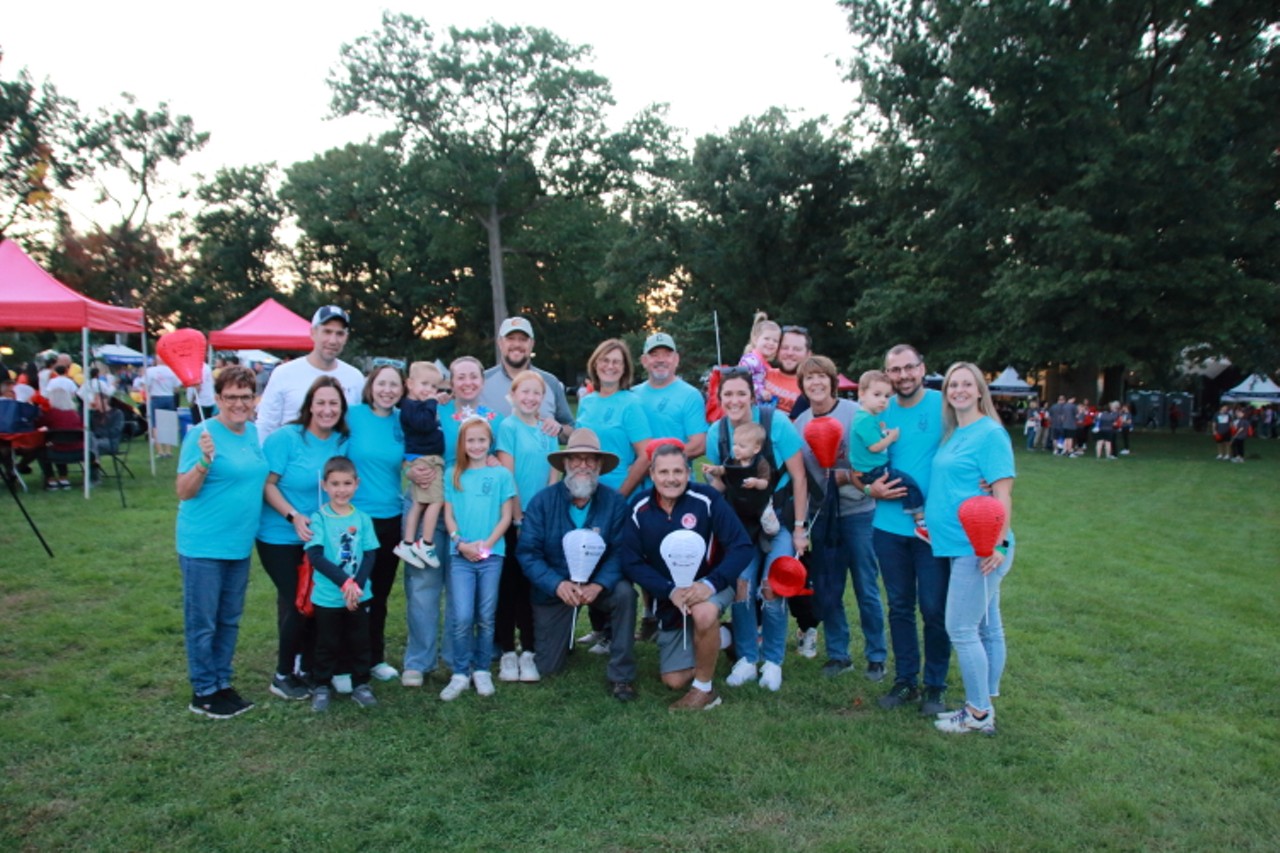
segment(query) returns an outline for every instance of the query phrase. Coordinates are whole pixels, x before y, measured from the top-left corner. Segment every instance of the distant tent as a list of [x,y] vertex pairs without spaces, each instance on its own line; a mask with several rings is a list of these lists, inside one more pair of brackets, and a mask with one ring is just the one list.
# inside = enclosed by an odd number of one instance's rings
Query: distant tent
[[1280,402],[1280,387],[1267,376],[1260,374],[1253,374],[1243,382],[1223,394],[1221,398],[1222,402],[1249,402],[1272,403]]
[[133,365],[142,366],[147,359],[142,352],[123,345],[111,344],[103,344],[93,348],[92,353],[94,357],[110,365]]
[[1033,386],[1019,378],[1013,366],[1008,366],[1002,373],[989,383],[989,389],[992,396],[1038,398],[1038,392]]
[[858,387],[858,384],[841,373],[838,373],[838,392],[850,392],[857,391]]
[[310,322],[269,297],[254,309],[224,329],[211,332],[208,337],[210,346],[216,350],[232,350],[258,348],[269,350],[310,351],[313,347]]

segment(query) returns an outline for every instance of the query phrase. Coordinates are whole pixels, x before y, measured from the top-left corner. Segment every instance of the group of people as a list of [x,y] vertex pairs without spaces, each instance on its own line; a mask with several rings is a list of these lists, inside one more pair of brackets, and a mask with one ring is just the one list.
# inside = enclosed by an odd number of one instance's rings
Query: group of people
[[1115,400],[1099,408],[1091,405],[1087,398],[1077,402],[1076,398],[1060,395],[1056,403],[1043,407],[1033,403],[1027,410],[1024,430],[1027,450],[1048,449],[1051,445],[1053,455],[1074,458],[1086,456],[1092,439],[1096,459],[1111,460],[1130,454],[1130,437],[1133,427],[1133,417],[1130,407]]
[[[234,689],[232,663],[253,550],[277,589],[277,655],[269,692],[326,711],[337,692],[374,707],[373,681],[394,681],[414,689],[442,665],[449,676],[439,698],[451,702],[469,690],[492,696],[498,682],[536,682],[568,665],[578,610],[585,606],[605,652],[608,692],[623,703],[637,697],[636,629],[657,643],[661,683],[682,693],[672,710],[707,710],[723,701],[714,679],[722,650],[734,659],[725,684],[782,688],[791,602],[803,648],[825,624],[828,677],[854,670],[843,595],[849,579],[857,601],[867,679],[884,679],[888,657],[879,580],[884,579],[895,675],[882,707],[916,707],[944,732],[991,732],[1005,655],[998,591],[1013,561],[1013,536],[1007,520],[996,554],[978,558],[961,528],[956,509],[968,496],[992,494],[1012,513],[1012,447],[977,366],[957,363],[947,373],[942,393],[924,388],[924,360],[911,345],[895,346],[860,385],[861,406],[837,396],[838,373],[831,360],[813,354],[806,329],[759,321],[741,365],[720,370],[711,422],[701,392],[679,378],[679,349],[666,332],[649,335],[639,357],[647,379],[637,384],[631,351],[621,339],[603,341],[586,363],[593,393],[580,400],[575,419],[559,379],[531,364],[534,328],[520,316],[502,323],[496,366],[463,355],[448,366],[449,394],[441,393],[442,375],[426,365],[378,366],[364,376],[339,358],[350,334],[350,317],[338,306],[324,306],[312,318],[313,351],[274,370],[254,413],[254,372],[229,365],[215,379],[216,413],[187,433],[178,460],[177,548],[182,575],[192,712],[231,718],[253,706]],[[400,670],[388,661],[385,625],[401,559],[408,633]],[[830,418],[841,426],[835,466],[825,468],[804,438],[811,423]],[[943,697],[953,644],[964,680],[966,703],[949,710]],[[793,558],[805,559],[814,595],[793,597]],[[692,462],[706,454],[709,483],[695,482]]]

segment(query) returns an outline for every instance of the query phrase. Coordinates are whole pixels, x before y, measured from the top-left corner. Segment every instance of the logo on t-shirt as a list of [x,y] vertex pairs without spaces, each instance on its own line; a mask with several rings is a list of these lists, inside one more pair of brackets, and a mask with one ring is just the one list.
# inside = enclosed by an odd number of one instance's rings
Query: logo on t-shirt
[[681,520],[682,528],[691,530],[696,527],[697,520],[694,514],[690,513],[686,513]]

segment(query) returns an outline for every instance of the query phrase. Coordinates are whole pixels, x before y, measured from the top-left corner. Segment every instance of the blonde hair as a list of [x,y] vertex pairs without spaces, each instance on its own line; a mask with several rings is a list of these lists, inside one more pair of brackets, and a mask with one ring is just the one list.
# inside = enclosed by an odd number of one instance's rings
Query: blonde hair
[[978,408],[982,415],[993,419],[1003,426],[1003,422],[996,410],[983,372],[974,364],[966,362],[956,362],[948,368],[943,383],[943,424],[944,428],[942,443],[947,442],[959,424],[955,410],[946,397],[946,391],[955,372],[959,370],[968,370],[972,375],[979,390]]
[[435,364],[431,362],[421,361],[411,363],[408,374],[409,378],[415,381],[427,381],[434,385],[439,386],[443,380],[443,374]]
[[739,426],[734,429],[734,439],[744,442],[754,442],[762,449],[766,436],[766,431],[762,425],[754,421],[750,421]]
[[872,369],[864,372],[860,377],[858,383],[860,394],[863,388],[873,383],[881,383],[889,385],[892,390],[893,384],[888,374],[881,370]]
[[459,492],[463,491],[461,480],[463,471],[470,466],[470,460],[465,451],[465,444],[467,433],[472,430],[482,428],[487,434],[491,450],[493,445],[493,431],[488,421],[479,417],[472,417],[464,420],[459,428],[456,446],[457,451],[452,480],[454,489]]
[[764,331],[774,331],[780,338],[782,333],[780,324],[769,319],[766,312],[759,311],[754,314],[748,343],[744,349],[744,355],[751,353],[756,347],[756,342],[760,333]]

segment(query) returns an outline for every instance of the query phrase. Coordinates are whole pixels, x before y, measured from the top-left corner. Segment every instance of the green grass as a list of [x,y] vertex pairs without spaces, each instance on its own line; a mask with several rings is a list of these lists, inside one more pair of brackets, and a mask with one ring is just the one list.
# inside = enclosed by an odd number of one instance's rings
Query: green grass
[[[24,499],[59,556],[47,559],[7,494],[0,501],[0,847],[7,849],[416,849],[626,850],[1067,849],[1274,849],[1280,829],[1280,731],[1276,719],[1280,666],[1277,482],[1280,442],[1253,441],[1248,465],[1215,463],[1208,438],[1138,433],[1133,457],[1111,463],[1020,454],[1014,513],[1020,551],[1003,596],[1010,651],[996,739],[943,737],[913,713],[879,711],[874,701],[888,688],[849,674],[834,682],[820,678],[820,664],[788,654],[783,691],[727,690],[723,708],[693,718],[668,714],[652,644],[640,646],[641,700],[624,707],[605,695],[602,659],[578,653],[567,675],[533,686],[504,686],[487,702],[470,693],[447,706],[436,698],[441,681],[417,691],[377,684],[381,707],[368,713],[343,700],[323,719],[266,693],[274,647],[273,588],[255,564],[238,652],[239,688],[259,706],[236,721],[212,722],[188,714],[178,572],[173,547],[172,463],[127,485],[130,507],[123,510],[109,488],[85,502],[78,493],[32,493]],[[403,594],[396,589],[389,629],[393,657],[403,648]],[[954,667],[952,698],[962,695]]]

